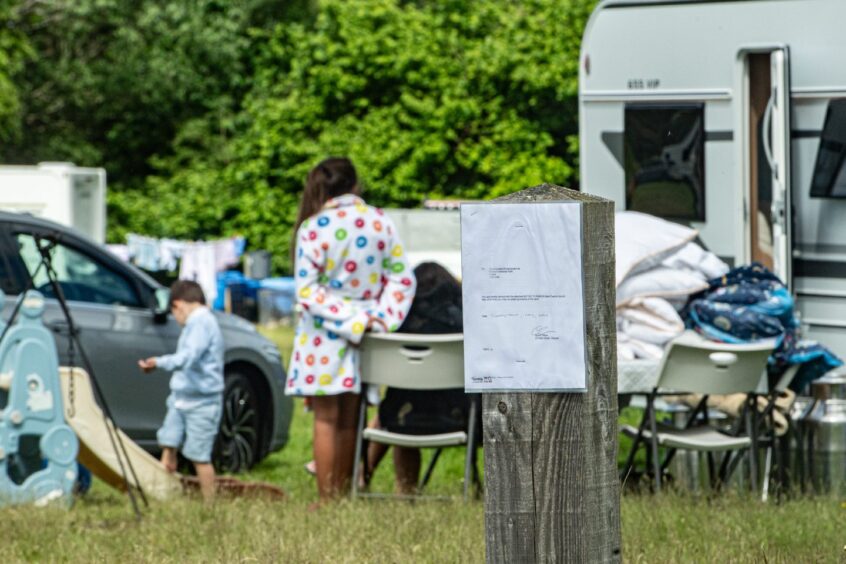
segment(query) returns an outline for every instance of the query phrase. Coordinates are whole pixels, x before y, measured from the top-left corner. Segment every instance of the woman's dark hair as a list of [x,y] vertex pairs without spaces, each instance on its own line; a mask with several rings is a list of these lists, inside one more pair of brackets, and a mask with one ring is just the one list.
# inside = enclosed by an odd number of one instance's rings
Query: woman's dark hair
[[177,280],[170,286],[170,307],[177,300],[193,303],[206,304],[206,300],[201,286],[196,282],[188,280]]
[[339,157],[331,157],[322,161],[310,171],[307,177],[296,221],[293,230],[291,249],[292,259],[296,248],[296,237],[298,229],[305,220],[318,213],[327,201],[335,197],[350,193],[359,194],[359,188],[356,170],[349,158]]
[[440,264],[433,262],[425,262],[418,265],[413,271],[417,280],[416,293],[409,311],[399,331],[402,332],[431,334],[461,332],[463,328],[461,286],[458,280]]
[[447,269],[438,263],[434,262],[421,262],[414,270],[415,277],[417,281],[417,294],[423,295],[427,294],[439,286],[443,284],[460,287],[460,283],[455,278]]

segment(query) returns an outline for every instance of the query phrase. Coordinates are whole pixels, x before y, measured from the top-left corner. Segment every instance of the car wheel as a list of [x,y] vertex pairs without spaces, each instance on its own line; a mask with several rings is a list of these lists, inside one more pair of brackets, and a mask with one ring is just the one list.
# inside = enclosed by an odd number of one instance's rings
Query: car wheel
[[238,373],[226,374],[223,402],[223,409],[219,433],[215,445],[213,461],[218,472],[236,473],[246,471],[258,461],[259,449],[260,412],[258,399],[247,377]]

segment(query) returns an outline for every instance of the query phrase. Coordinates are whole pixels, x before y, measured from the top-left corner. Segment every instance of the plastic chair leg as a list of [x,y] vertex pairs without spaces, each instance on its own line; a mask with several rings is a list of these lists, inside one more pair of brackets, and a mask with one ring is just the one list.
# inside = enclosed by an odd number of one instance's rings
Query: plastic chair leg
[[638,432],[633,440],[625,463],[621,471],[619,477],[621,482],[625,482],[626,479],[634,469],[635,460],[636,454],[643,440],[643,432],[648,422],[648,418],[645,413],[639,425]]
[[[363,454],[366,456],[366,452],[363,453],[363,437],[366,415],[367,403],[365,399],[367,393],[363,393],[360,405],[356,436],[356,445],[354,459],[353,474],[351,488],[351,498],[354,499],[358,496],[358,484],[360,476],[360,469],[363,458]],[[366,392],[366,388],[364,385],[362,392]]]
[[483,491],[483,485],[480,478],[480,474],[478,466],[478,455],[477,457],[478,449],[474,445],[473,452],[473,475],[474,493],[474,497],[477,499],[481,498]]
[[467,501],[474,459],[473,452],[475,448],[475,434],[476,412],[477,408],[476,401],[471,401],[469,413],[469,418],[466,449],[464,478],[463,489],[463,497],[465,502]]
[[654,474],[655,488],[656,493],[660,492],[661,488],[661,463],[659,454],[658,443],[657,424],[655,410],[653,402],[653,396],[649,397],[648,412],[651,435],[651,451],[652,465]]
[[435,466],[443,450],[442,448],[437,448],[430,462],[418,487],[418,492],[421,493],[429,481],[433,472]]
[[751,445],[749,450],[750,470],[750,483],[752,491],[756,492],[758,488],[758,461],[757,457],[758,453],[758,446],[756,426],[753,417],[753,413],[756,413],[757,407],[757,400],[754,395],[750,395],[749,402],[749,406],[746,412],[746,424],[750,434],[751,440]]
[[772,464],[773,448],[771,446],[766,449],[763,478],[762,493],[761,498],[762,502],[766,502],[769,496],[770,474],[772,470]]

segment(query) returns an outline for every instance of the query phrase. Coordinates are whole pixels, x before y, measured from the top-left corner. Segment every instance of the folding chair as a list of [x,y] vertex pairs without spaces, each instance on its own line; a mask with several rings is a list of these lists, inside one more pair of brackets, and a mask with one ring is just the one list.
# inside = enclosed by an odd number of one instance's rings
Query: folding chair
[[[785,463],[785,457],[779,445],[774,418],[779,395],[786,391],[798,372],[800,364],[790,366],[774,381],[770,379],[766,373],[762,376],[757,392],[766,398],[766,404],[763,410],[757,407],[753,421],[756,436],[758,427],[763,426],[765,430],[761,443],[765,449],[762,494],[761,498],[765,503],[768,499],[771,482],[778,487],[777,493],[780,494],[787,482]],[[789,427],[791,425],[790,418],[786,418]],[[788,434],[790,430],[788,426]]]
[[[368,334],[362,342],[360,354],[360,370],[363,386],[387,386],[412,390],[444,390],[464,387],[463,334],[436,334],[430,335],[391,333],[387,334]],[[381,497],[380,495],[359,491],[360,463],[366,455],[366,443],[370,441],[388,445],[415,448],[438,448],[421,482],[421,489],[428,480],[442,448],[466,445],[466,453],[463,492],[466,501],[470,482],[478,483],[478,472],[476,468],[476,421],[478,409],[478,397],[474,394],[471,398],[467,430],[425,435],[402,434],[381,429],[366,428],[366,402],[362,402],[358,420],[354,474],[352,484],[352,497],[362,496]]]
[[[638,429],[628,425],[622,427],[623,432],[634,439],[633,445],[621,474],[623,480],[633,470],[635,455],[640,445],[648,443],[647,470],[651,464],[656,491],[660,491],[663,472],[671,461],[676,449],[707,452],[711,484],[717,485],[728,477],[722,472],[717,476],[713,453],[750,450],[750,477],[753,490],[757,489],[757,439],[753,417],[755,411],[756,391],[774,346],[773,342],[733,345],[708,341],[692,331],[688,331],[669,343],[662,361],[657,385],[647,397],[646,411]],[[747,393],[742,426],[747,432],[731,436],[709,425],[707,404],[708,394]],[[661,425],[657,423],[655,403],[657,396],[670,394],[693,393],[703,394],[702,399],[691,413],[684,428]],[[660,460],[659,447],[668,449],[665,459]]]

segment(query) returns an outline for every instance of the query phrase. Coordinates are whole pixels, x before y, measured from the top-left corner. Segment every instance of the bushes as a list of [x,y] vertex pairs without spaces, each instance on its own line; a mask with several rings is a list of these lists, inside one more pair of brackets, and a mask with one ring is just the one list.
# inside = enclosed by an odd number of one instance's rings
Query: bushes
[[[107,166],[110,179],[110,239],[119,241],[128,230],[166,236],[199,238],[241,233],[253,247],[272,250],[277,271],[287,268],[289,234],[305,172],[322,157],[349,154],[359,168],[370,202],[385,206],[415,206],[428,197],[490,198],[543,181],[574,185],[577,180],[577,84],[580,35],[595,0],[528,0],[524,1],[422,0],[255,0],[238,3],[219,0],[164,1],[82,0],[74,3],[44,3],[43,11],[26,21],[39,58],[30,80],[19,74],[27,103],[24,113],[31,123],[23,142],[5,152],[5,160],[76,160],[78,164]],[[31,23],[54,17],[51,28]],[[33,95],[47,87],[47,97]]]
[[[219,200],[213,207],[223,230],[243,233],[252,245],[272,249],[277,269],[286,268],[288,237],[306,170],[326,155],[349,155],[359,168],[370,202],[385,206],[417,206],[424,198],[490,198],[544,181],[568,184],[576,180],[578,51],[582,29],[593,1],[472,2],[466,1],[408,3],[395,0],[325,0],[312,23],[285,23],[254,37],[253,83],[233,126],[232,138],[218,151],[178,154],[159,163],[159,172],[148,182],[160,204],[189,192],[199,200]],[[208,158],[226,153],[225,163]]]
[[[20,132],[20,123],[18,118],[20,111],[20,97],[13,76],[20,72],[26,59],[31,55],[30,46],[24,34],[13,25],[0,25],[0,144],[19,139]],[[13,0],[0,0],[0,22],[11,22],[15,12]]]

